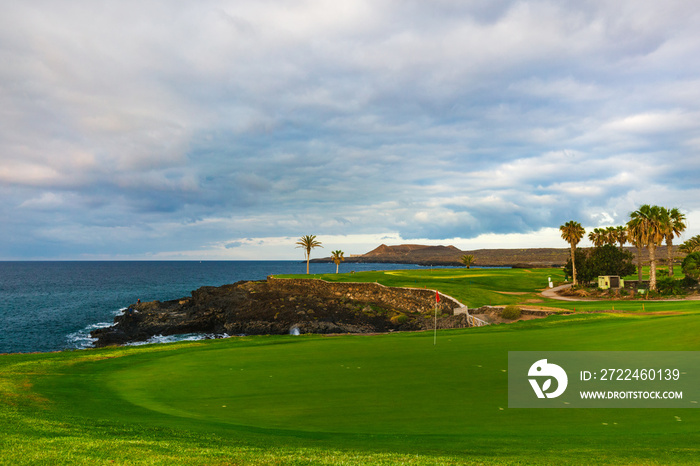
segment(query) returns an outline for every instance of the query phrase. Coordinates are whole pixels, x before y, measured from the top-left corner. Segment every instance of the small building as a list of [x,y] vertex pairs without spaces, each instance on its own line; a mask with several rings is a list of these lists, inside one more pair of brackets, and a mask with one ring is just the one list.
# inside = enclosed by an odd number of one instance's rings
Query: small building
[[598,276],[598,288],[605,290],[607,289],[614,288],[612,289],[624,288],[624,280],[618,276]]

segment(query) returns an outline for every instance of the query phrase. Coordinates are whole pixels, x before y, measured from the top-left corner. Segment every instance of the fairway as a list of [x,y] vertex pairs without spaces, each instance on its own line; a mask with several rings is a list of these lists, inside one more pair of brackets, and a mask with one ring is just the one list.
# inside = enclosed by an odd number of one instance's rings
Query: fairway
[[[562,269],[492,269],[466,268],[427,269],[380,271],[334,274],[290,275],[280,275],[275,278],[309,278],[320,279],[332,282],[374,282],[388,286],[437,289],[441,292],[451,296],[469,307],[478,307],[486,305],[512,304],[530,299],[541,299],[538,292],[547,288],[549,277],[556,284],[563,283],[564,275]],[[511,292],[524,293],[519,296],[511,296],[500,294],[503,292]]]
[[412,271],[386,271],[385,274],[390,275],[413,279],[442,279],[451,280],[461,278],[472,278],[494,276],[490,274],[478,273],[469,274],[467,273],[461,274],[457,273],[453,273],[448,275],[441,276],[437,274],[433,273],[427,274],[417,274]]
[[[680,311],[668,316],[649,313],[552,315],[548,318],[479,328],[439,331],[436,346],[431,332],[328,336],[313,335],[244,337],[188,343],[43,354],[5,355],[0,358],[0,433],[0,457],[9,464],[28,462],[86,464],[105,462],[160,464],[436,464],[576,464],[592,462],[603,464],[693,464],[700,454],[700,409],[513,409],[508,407],[508,351],[700,351],[698,303],[650,303],[651,310]],[[474,283],[483,278],[482,288],[499,289],[504,281],[514,282],[514,290],[534,295],[528,276],[539,282],[553,271],[493,271],[480,278],[462,270],[420,271],[455,290],[470,282],[477,295],[485,295]],[[329,277],[349,280],[362,274]],[[411,272],[400,279],[416,279]],[[524,296],[501,296],[506,299],[520,299]]]
[[[547,268],[539,269],[481,269],[477,268],[469,269],[452,268],[445,269],[399,270],[333,274],[299,275],[281,275],[276,278],[303,278],[320,279],[332,282],[375,282],[388,286],[436,289],[456,299],[471,308],[492,305],[522,304],[531,307],[559,308],[563,310],[590,311],[619,311],[642,312],[665,311],[700,312],[700,301],[688,300],[618,300],[562,301],[543,297],[540,292],[546,289],[550,278],[555,286],[565,283],[562,269]],[[625,277],[635,280],[636,276]]]

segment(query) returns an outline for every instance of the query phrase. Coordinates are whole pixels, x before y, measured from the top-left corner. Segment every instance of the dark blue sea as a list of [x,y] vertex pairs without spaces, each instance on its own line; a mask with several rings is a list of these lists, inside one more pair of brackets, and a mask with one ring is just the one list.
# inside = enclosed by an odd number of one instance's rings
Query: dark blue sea
[[[242,280],[258,280],[274,274],[305,273],[306,263],[298,261],[115,261],[111,262],[0,262],[0,353],[29,352],[44,352],[71,349],[91,348],[93,341],[89,336],[90,330],[111,325],[115,316],[138,299],[145,301],[159,300],[163,301],[189,296],[192,291],[202,286],[218,286]],[[341,264],[341,271],[385,270],[419,268],[419,266],[400,264]],[[335,264],[311,264],[311,273],[324,273],[335,272]],[[180,338],[202,338],[197,334]]]

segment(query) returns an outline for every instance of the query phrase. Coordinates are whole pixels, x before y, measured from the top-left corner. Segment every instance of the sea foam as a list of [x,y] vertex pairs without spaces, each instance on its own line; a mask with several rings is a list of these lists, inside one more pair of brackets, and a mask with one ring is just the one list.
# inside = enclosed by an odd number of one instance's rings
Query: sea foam
[[[79,349],[84,349],[93,348],[97,338],[93,338],[90,334],[93,330],[110,327],[115,323],[113,322],[100,322],[88,325],[84,328],[76,332],[71,333],[66,336],[66,340],[70,348]],[[122,315],[127,308],[121,308],[113,313],[115,316]]]
[[126,344],[126,346],[137,346],[149,344],[164,343],[170,343],[184,341],[195,341],[209,339],[218,339],[227,338],[231,337],[227,333],[221,334],[213,334],[191,333],[186,334],[165,335],[156,335],[144,341],[132,342]]

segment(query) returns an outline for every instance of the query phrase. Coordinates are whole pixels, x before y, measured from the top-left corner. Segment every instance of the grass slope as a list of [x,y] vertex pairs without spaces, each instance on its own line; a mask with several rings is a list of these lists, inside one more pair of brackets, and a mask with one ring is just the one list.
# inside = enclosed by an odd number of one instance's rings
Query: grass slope
[[[677,351],[700,350],[700,313],[688,312],[680,315],[620,314],[573,315],[474,329],[440,331],[436,347],[431,332],[325,337],[315,335],[235,338],[202,342],[42,354],[2,355],[0,364],[0,464],[134,464],[551,464],[613,463],[626,464],[691,464],[700,455],[700,409],[508,409],[507,404],[507,351],[524,350],[652,350]],[[461,270],[436,273],[427,287],[458,287],[471,280],[473,291],[478,278]],[[483,297],[511,282],[524,293],[529,279],[524,271],[484,281]],[[407,280],[401,273],[388,280]]]
[[620,311],[643,312],[671,311],[694,312],[700,311],[700,301],[660,301],[656,300],[610,301],[582,301],[570,302],[542,298],[539,293],[546,288],[550,277],[555,285],[564,284],[564,275],[562,269],[453,269],[428,269],[362,272],[349,274],[281,275],[276,278],[311,278],[343,282],[377,282],[387,286],[410,287],[437,289],[446,294],[452,296],[469,307],[477,307],[485,305],[500,305],[524,303],[530,302],[534,306],[542,306],[581,311]]
[[556,283],[563,283],[564,275],[562,269],[429,269],[403,270],[361,272],[349,274],[281,275],[277,278],[316,278],[328,281],[359,282],[375,282],[388,286],[436,289],[453,297],[469,307],[478,307],[484,305],[509,304],[538,297],[538,291],[547,288],[549,276]]

